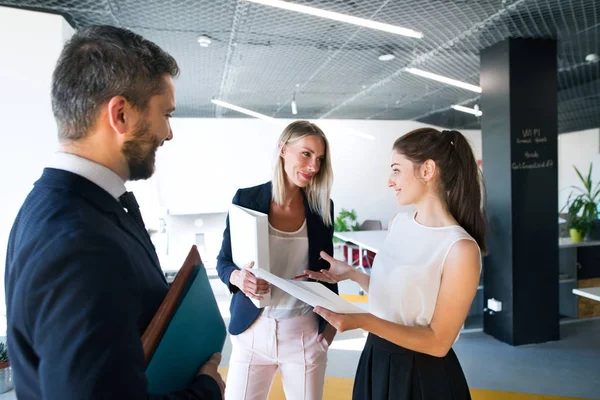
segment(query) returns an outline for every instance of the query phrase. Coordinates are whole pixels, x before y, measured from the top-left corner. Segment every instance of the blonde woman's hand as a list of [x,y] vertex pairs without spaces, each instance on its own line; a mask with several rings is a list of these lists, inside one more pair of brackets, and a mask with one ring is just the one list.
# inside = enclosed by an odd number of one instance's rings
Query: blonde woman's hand
[[257,278],[250,270],[253,266],[255,262],[249,262],[243,269],[232,272],[230,278],[230,283],[236,286],[248,297],[259,300],[263,299],[262,295],[269,293],[270,289],[270,285],[267,281]]
[[321,258],[328,262],[330,265],[330,269],[323,269],[317,272],[315,271],[305,270],[304,273],[308,275],[309,278],[328,283],[336,283],[345,280],[350,279],[352,274],[355,270],[350,266],[344,262],[331,257],[325,252],[320,253]]

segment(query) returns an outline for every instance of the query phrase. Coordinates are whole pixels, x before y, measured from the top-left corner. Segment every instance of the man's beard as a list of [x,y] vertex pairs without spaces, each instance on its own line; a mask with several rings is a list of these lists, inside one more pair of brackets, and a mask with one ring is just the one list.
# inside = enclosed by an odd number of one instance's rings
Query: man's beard
[[155,164],[156,152],[161,142],[150,133],[150,125],[147,121],[143,121],[137,126],[132,138],[124,143],[122,150],[129,167],[130,175],[129,180],[142,180],[150,178],[153,174],[155,169]]

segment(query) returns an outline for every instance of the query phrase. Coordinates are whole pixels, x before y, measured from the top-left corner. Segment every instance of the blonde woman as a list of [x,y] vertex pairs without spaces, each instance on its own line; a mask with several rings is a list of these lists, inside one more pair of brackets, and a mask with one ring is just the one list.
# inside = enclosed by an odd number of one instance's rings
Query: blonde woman
[[[269,285],[266,281],[256,278],[248,268],[237,268],[232,259],[228,217],[221,250],[217,260],[217,268],[220,278],[234,294],[230,305],[231,317],[229,327],[232,343],[232,348],[225,397],[232,400],[266,400],[276,372],[280,371],[286,398],[290,400],[313,400],[322,398],[328,347],[337,331],[313,312],[310,306]],[[269,215],[269,243],[271,272],[283,278],[291,279],[307,270],[318,271],[329,266],[319,255],[321,251],[333,255],[333,205],[330,194],[333,178],[328,141],[321,129],[308,121],[296,121],[287,126],[279,138],[273,180],[259,186],[237,190],[232,203]],[[262,309],[255,307],[250,298],[258,299],[271,291],[271,305]],[[322,283],[336,293],[338,284]],[[246,267],[253,266],[251,261]]]

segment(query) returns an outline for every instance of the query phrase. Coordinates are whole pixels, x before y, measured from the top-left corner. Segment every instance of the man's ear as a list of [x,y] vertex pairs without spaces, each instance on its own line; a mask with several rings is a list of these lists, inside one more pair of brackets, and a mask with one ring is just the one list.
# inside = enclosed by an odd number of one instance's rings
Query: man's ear
[[131,130],[134,123],[133,119],[131,104],[122,96],[115,96],[110,99],[107,105],[108,121],[112,129],[119,134],[124,134]]

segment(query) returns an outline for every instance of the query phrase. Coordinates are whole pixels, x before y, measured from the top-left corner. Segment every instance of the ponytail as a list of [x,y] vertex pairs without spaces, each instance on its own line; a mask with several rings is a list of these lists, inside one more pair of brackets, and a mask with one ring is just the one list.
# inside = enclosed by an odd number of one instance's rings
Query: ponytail
[[456,220],[477,242],[483,255],[487,253],[486,241],[485,212],[485,190],[481,172],[478,167],[470,145],[465,137],[459,131],[438,131],[432,128],[420,128],[410,132],[395,141],[393,149],[406,157],[415,164],[421,166],[426,160],[433,160],[438,168],[440,179],[440,195],[445,202],[450,213]]

